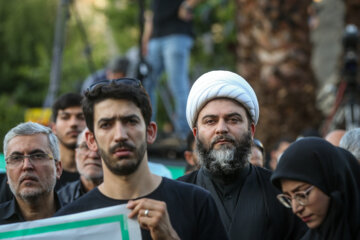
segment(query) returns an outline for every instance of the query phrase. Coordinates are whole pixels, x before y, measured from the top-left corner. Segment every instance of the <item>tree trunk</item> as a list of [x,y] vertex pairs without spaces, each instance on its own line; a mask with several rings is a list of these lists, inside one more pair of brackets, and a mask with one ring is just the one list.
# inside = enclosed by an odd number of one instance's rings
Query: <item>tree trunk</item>
[[311,49],[308,24],[310,0],[237,0],[237,14],[236,18],[237,28],[237,70],[254,88],[260,104],[260,116],[257,128],[256,137],[265,143],[265,147],[269,148],[281,137],[286,136],[296,138],[306,127],[318,128],[321,118],[321,113],[315,108],[316,84],[310,65]]

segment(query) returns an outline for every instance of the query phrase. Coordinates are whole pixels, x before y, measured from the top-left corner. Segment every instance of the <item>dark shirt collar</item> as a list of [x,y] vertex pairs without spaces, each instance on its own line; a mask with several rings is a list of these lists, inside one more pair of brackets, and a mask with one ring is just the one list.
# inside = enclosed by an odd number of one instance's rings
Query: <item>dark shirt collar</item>
[[210,171],[204,167],[202,168],[204,175],[211,179],[213,182],[219,185],[228,186],[238,185],[239,183],[243,182],[246,177],[250,172],[250,164],[247,164],[240,172],[237,177],[230,182],[226,181],[225,180],[210,173]]
[[[3,214],[0,214],[0,222],[4,223],[5,222],[10,223],[21,222],[25,221],[25,220],[21,212],[15,197],[12,198],[12,199],[8,201],[1,204],[0,205],[0,212]],[[63,205],[58,196],[56,192],[54,197],[56,206],[56,211],[58,211]]]
[[1,214],[0,218],[2,222],[12,223],[13,222],[20,222],[25,221],[20,210],[16,201],[15,196],[14,198],[0,205],[1,209],[2,208],[1,212],[4,214]]

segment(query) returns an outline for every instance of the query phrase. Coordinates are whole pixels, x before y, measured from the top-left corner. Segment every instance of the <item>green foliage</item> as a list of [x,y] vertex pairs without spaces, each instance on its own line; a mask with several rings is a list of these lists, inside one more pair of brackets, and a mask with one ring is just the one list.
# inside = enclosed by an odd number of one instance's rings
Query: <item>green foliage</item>
[[[8,130],[12,128],[18,124],[24,121],[24,113],[25,109],[21,106],[17,104],[8,96],[4,94],[0,96],[0,121],[1,125],[0,130],[0,137],[2,140],[8,131]],[[3,152],[3,146],[2,141],[0,147],[0,152]]]
[[[0,139],[12,127],[24,119],[24,109],[31,107],[41,107],[48,90],[52,58],[55,26],[58,5],[62,0],[0,0],[0,77],[1,81],[0,96]],[[197,38],[192,52],[190,72],[191,79],[193,80],[205,71],[222,68],[235,69],[235,52],[234,48],[236,37],[234,23],[235,2],[228,0],[208,0],[203,2],[196,8],[195,29]],[[58,95],[70,91],[78,91],[83,80],[91,73],[84,51],[86,46],[75,17],[77,13],[81,19],[82,17],[77,10],[76,1],[69,1],[73,3],[70,7],[70,14],[67,24],[63,54],[61,81]],[[128,49],[134,46],[138,46],[139,40],[139,16],[138,1],[130,0],[107,0],[107,7],[103,9],[96,9],[95,14],[103,14],[110,27],[119,52],[124,54]],[[95,24],[92,18],[82,19],[92,50],[92,58],[96,70],[102,68],[105,64],[116,53],[109,53],[105,36],[98,36],[92,31]],[[204,50],[204,34],[209,34],[212,43],[211,52]],[[161,121],[166,121],[165,111],[160,107]],[[146,5],[150,4],[150,0],[146,0]]]

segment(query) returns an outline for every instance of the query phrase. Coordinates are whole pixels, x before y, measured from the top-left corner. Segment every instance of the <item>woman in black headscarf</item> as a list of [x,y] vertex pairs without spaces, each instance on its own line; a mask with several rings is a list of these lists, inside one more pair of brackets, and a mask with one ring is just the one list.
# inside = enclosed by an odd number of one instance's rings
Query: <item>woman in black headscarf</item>
[[309,229],[302,239],[332,239],[337,240],[360,239],[360,167],[353,156],[345,150],[336,147],[321,138],[309,137],[294,142],[283,154],[276,169],[273,173],[271,178],[272,184],[284,193],[278,195],[278,199],[287,207],[292,208],[293,212],[306,223]]

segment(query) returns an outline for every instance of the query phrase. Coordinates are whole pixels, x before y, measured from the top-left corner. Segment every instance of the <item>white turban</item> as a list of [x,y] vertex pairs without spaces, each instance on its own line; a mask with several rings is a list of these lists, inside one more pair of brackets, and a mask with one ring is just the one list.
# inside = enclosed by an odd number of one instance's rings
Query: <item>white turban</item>
[[239,75],[229,71],[223,71],[220,70],[216,71],[212,71],[204,74],[195,81],[190,91],[187,102],[186,113],[187,121],[191,129],[194,126],[200,110],[211,100],[217,98],[229,98],[237,101],[243,105],[248,111],[255,125],[257,124],[259,116],[259,104],[255,92],[245,79],[240,76]]

